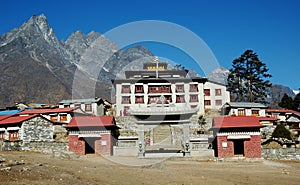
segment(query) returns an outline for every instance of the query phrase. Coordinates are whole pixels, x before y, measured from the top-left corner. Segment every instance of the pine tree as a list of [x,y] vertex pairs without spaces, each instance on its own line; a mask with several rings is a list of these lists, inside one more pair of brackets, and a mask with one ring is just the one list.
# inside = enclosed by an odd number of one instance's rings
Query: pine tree
[[292,139],[291,134],[291,132],[287,129],[286,129],[284,125],[279,124],[279,126],[278,124],[272,134],[272,138],[285,138],[290,140]]
[[300,93],[298,93],[294,99],[293,101],[293,105],[292,109],[296,111],[300,111]]
[[292,97],[289,96],[285,93],[281,100],[281,101],[278,105],[283,108],[286,109],[293,109],[294,107],[294,103]]
[[258,102],[265,103],[267,94],[267,88],[272,86],[269,80],[265,79],[272,77],[268,73],[268,69],[266,66],[266,64],[260,61],[257,54],[251,50],[247,50],[238,58],[232,61],[232,68],[230,71],[228,78],[228,90],[231,92],[233,101],[246,102]]

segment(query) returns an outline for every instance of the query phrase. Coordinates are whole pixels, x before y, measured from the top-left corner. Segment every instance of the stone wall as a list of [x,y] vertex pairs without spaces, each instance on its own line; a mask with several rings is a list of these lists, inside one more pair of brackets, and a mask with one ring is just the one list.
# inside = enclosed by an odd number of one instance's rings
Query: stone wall
[[24,122],[23,123],[19,132],[19,134],[20,140],[27,141],[51,141],[53,140],[53,130],[54,130],[51,122],[41,117],[37,117],[33,118]]
[[300,160],[300,148],[263,148],[262,151],[262,156],[264,159],[275,160]]
[[8,141],[0,141],[0,151],[33,151],[47,153],[53,153],[57,151],[68,151],[68,143],[66,142],[33,142],[15,141],[14,142]]

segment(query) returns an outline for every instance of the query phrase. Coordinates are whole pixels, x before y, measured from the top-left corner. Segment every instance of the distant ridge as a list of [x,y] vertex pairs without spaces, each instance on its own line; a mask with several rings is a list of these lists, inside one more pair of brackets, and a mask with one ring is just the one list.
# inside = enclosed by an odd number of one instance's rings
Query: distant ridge
[[[79,84],[82,88],[86,88],[88,84],[87,81],[97,81],[96,93],[87,95],[93,97],[97,96],[110,99],[111,86],[108,82],[108,77],[114,77],[120,68],[122,68],[139,57],[152,56],[152,53],[147,49],[143,47],[134,47],[123,51],[113,42],[109,40],[99,33],[93,31],[86,35],[79,31],[73,32],[66,41],[59,41],[47,20],[45,15],[42,14],[38,16],[34,15],[26,22],[19,27],[12,30],[0,36],[0,84],[1,82],[0,93],[1,97],[0,102],[0,107],[12,106],[16,102],[31,102],[56,103],[63,99],[70,99],[72,96],[72,89],[74,73],[77,69],[81,74]],[[109,71],[109,75],[103,72],[104,69],[99,68],[99,58],[110,58],[102,64]],[[88,72],[95,69],[100,71],[95,71],[100,74],[97,79],[91,79]],[[95,62],[88,65],[82,61],[90,51],[89,60]],[[96,40],[97,50],[93,48]]]

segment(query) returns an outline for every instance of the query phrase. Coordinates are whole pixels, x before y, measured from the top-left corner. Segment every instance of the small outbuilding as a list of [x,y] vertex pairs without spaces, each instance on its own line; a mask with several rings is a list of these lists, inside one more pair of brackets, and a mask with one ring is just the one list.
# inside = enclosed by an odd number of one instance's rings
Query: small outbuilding
[[118,128],[115,123],[115,120],[113,116],[76,116],[78,117],[73,117],[71,121],[66,127],[69,133],[69,151],[75,152],[78,155],[94,154],[107,155],[113,155],[113,148],[116,144],[118,135]]
[[18,116],[20,115],[0,116],[0,140],[7,141],[14,141],[37,142],[52,142],[53,140],[53,122],[37,114],[31,114],[33,115]]
[[227,116],[223,117],[213,117],[213,124],[212,129],[214,133],[214,138],[213,147],[215,151],[215,156],[221,158],[236,157],[257,158],[261,158],[261,141],[260,128],[264,126],[260,122],[260,118],[253,116]]

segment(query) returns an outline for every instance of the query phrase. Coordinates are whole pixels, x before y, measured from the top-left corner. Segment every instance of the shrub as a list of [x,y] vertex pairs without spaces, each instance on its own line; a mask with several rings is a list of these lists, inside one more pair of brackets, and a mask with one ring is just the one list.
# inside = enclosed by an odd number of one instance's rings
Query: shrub
[[287,129],[286,128],[284,125],[278,124],[280,125],[277,125],[273,133],[272,134],[272,138],[285,138],[291,140],[292,138],[291,139],[291,134],[289,130]]

